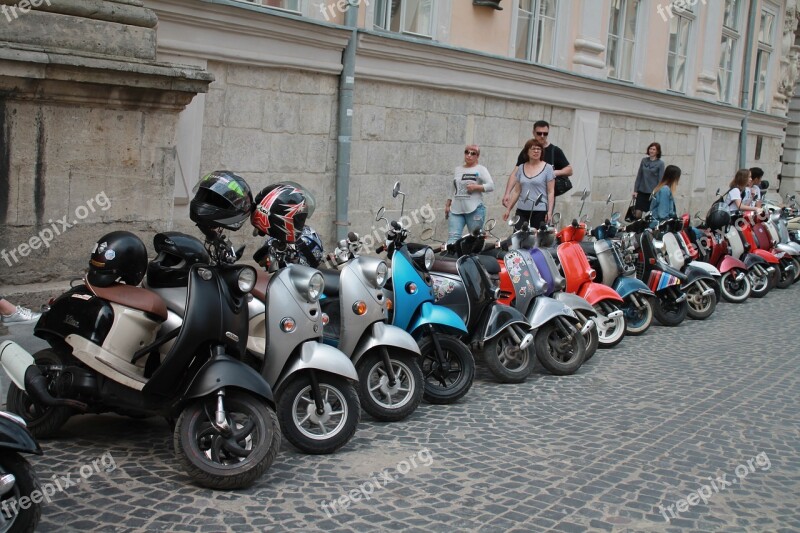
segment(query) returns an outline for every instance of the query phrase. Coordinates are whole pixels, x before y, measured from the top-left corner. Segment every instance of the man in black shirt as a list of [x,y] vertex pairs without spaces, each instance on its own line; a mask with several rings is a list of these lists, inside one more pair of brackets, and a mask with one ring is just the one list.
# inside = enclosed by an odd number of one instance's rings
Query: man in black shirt
[[[548,122],[541,120],[534,123],[533,130],[534,137],[543,139],[545,143],[545,147],[542,158],[547,163],[551,164],[554,168],[554,174],[556,177],[561,176],[570,176],[574,173],[572,167],[562,150],[557,146],[550,143],[548,139],[550,126]],[[510,197],[515,185],[512,172],[508,180],[502,202],[504,207],[509,207]],[[525,162],[524,157],[524,149],[519,155],[515,166],[521,165]]]

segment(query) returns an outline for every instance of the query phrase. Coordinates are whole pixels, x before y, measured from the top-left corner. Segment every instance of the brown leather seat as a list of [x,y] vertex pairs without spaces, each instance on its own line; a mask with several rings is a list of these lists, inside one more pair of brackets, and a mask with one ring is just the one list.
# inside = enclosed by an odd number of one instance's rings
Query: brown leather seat
[[456,260],[444,259],[436,259],[432,265],[431,272],[435,272],[453,274],[458,275],[457,264]]
[[271,277],[268,273],[263,270],[257,270],[257,279],[254,287],[251,292],[256,299],[260,301],[264,302],[266,298],[266,293],[269,281]]
[[162,321],[167,320],[168,314],[166,305],[162,298],[157,294],[147,289],[121,284],[115,284],[108,287],[98,287],[91,284],[85,278],[84,282],[94,295],[102,299],[145,312],[158,318]]

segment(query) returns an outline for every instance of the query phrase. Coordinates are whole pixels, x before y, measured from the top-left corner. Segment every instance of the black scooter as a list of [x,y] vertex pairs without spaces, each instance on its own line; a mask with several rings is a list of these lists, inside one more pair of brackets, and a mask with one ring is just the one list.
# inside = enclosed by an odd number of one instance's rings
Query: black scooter
[[27,428],[24,422],[19,416],[0,410],[0,526],[3,531],[34,531],[41,514],[41,503],[43,494],[37,477],[31,465],[20,453],[42,455],[42,450]]

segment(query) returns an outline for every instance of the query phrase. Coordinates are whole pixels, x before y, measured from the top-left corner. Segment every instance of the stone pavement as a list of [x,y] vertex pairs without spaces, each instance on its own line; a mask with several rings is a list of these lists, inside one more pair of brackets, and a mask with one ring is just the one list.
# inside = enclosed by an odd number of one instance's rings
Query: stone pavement
[[[375,423],[365,416],[354,439],[339,453],[329,456],[303,456],[286,444],[274,465],[254,487],[238,492],[214,492],[192,486],[173,458],[171,432],[161,419],[135,420],[113,416],[82,416],[67,423],[60,439],[41,442],[46,455],[31,459],[43,484],[55,476],[88,477],[56,494],[44,508],[39,531],[255,531],[312,530],[523,531],[800,531],[800,416],[797,411],[800,383],[799,314],[794,305],[800,292],[798,285],[739,306],[723,303],[705,323],[688,321],[678,328],[653,327],[644,337],[629,337],[613,350],[601,351],[573,377],[555,377],[540,371],[522,385],[497,385],[481,367],[471,392],[457,405],[443,406],[422,405],[410,419],[396,424]],[[31,350],[30,326],[13,326],[10,331]]]

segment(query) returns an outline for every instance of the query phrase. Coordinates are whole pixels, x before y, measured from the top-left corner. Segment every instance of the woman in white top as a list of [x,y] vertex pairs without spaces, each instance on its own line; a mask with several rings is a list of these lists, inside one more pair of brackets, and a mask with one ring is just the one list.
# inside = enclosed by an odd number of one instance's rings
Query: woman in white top
[[486,215],[486,210],[483,200],[483,193],[494,191],[493,180],[488,170],[482,165],[478,164],[481,149],[476,145],[468,145],[464,151],[464,164],[455,168],[453,181],[454,189],[453,197],[446,201],[445,216],[449,221],[448,228],[448,244],[454,243],[461,237],[465,224],[470,232],[483,227]]
[[743,200],[743,194],[749,183],[751,178],[750,169],[739,169],[734,178],[729,185],[731,189],[723,196],[723,202],[731,215],[735,215],[742,211],[758,211],[757,207],[751,205],[747,205]]

